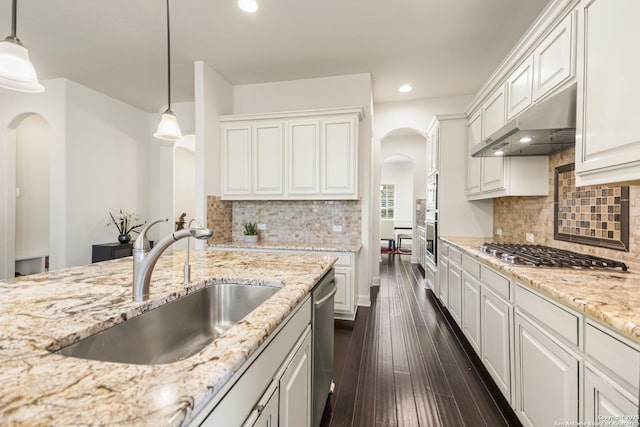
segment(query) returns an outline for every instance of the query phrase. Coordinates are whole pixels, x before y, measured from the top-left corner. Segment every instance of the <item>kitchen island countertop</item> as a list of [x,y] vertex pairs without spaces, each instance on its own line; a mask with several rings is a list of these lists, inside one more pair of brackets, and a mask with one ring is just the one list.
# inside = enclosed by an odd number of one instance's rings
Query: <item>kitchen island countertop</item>
[[222,248],[245,249],[276,250],[305,251],[330,252],[359,252],[362,246],[361,243],[334,243],[312,242],[291,241],[269,242],[245,243],[241,241],[234,241],[230,240],[207,245],[209,249]]
[[180,425],[185,423],[213,397],[330,269],[336,260],[333,256],[293,255],[283,258],[280,254],[262,253],[195,251],[191,252],[192,280],[188,292],[216,282],[236,282],[260,285],[282,286],[281,290],[200,352],[190,358],[164,365],[137,365],[103,362],[62,356],[49,352],[100,331],[188,293],[182,284],[185,251],[177,251],[159,258],[152,277],[150,299],[142,303],[132,303],[132,262],[130,257],[116,260],[29,276],[0,283],[0,321],[2,325],[0,332],[0,424],[21,425]]
[[508,264],[478,249],[483,242],[491,242],[491,239],[459,237],[440,237],[443,241],[456,247],[482,263],[496,270],[574,310],[581,312],[601,323],[613,328],[636,343],[640,343],[640,273],[632,271],[624,272],[620,269],[594,269],[548,268]]

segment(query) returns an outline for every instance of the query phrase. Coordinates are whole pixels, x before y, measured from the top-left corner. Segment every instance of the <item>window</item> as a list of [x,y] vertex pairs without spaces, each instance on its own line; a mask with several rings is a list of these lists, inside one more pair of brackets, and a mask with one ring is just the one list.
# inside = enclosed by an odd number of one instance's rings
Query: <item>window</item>
[[380,196],[381,203],[381,219],[394,219],[395,195],[394,184],[381,184],[381,198]]

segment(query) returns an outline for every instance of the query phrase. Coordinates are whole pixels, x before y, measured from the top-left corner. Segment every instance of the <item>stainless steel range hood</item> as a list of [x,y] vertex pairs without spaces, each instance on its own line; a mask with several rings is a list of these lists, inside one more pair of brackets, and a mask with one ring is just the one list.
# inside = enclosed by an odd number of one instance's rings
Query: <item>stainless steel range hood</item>
[[527,110],[472,148],[471,157],[518,156],[530,156],[547,155],[575,147],[576,99],[576,85],[573,85],[565,90],[531,107]]

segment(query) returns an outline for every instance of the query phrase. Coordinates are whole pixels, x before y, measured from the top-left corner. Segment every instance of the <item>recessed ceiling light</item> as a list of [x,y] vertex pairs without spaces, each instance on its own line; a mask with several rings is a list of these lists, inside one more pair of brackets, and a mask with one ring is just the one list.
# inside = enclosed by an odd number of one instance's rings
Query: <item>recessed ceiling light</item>
[[402,93],[407,93],[411,91],[412,90],[412,86],[408,84],[404,84],[397,90]]
[[522,143],[528,143],[532,141],[532,138],[527,136],[523,137],[519,140]]
[[494,155],[499,156],[500,156],[504,155],[504,151],[500,150],[498,150],[494,152]]
[[242,10],[249,13],[253,13],[257,11],[258,9],[258,3],[254,0],[238,0],[238,7]]

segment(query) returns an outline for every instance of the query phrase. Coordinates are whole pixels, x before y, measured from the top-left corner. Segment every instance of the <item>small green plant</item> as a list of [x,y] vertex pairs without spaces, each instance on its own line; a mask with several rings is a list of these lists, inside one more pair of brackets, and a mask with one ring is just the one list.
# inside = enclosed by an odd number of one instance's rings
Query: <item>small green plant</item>
[[257,226],[256,223],[253,223],[249,222],[244,224],[244,228],[243,233],[245,235],[256,235],[258,234],[257,230]]

